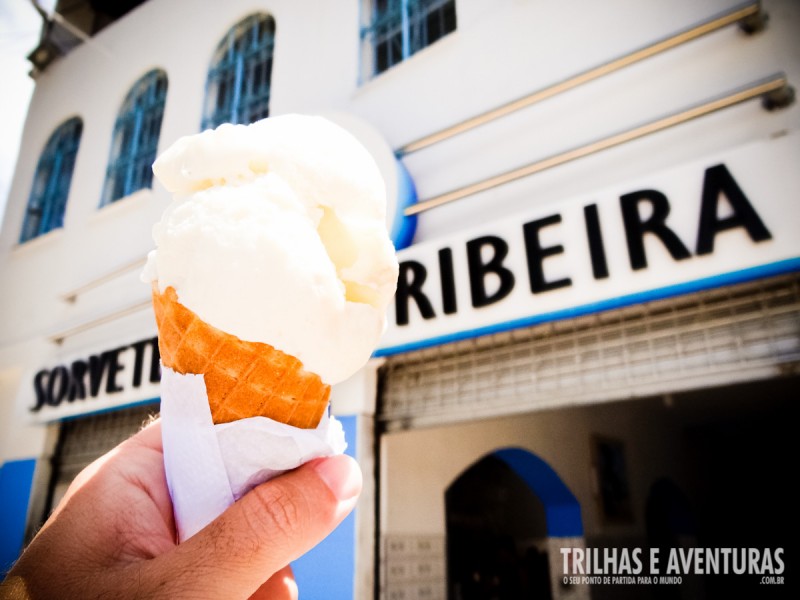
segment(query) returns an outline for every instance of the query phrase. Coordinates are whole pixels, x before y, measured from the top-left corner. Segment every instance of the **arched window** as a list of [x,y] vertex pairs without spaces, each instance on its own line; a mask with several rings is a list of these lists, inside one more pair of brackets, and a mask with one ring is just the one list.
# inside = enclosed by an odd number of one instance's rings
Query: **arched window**
[[61,124],[50,137],[40,158],[37,167],[20,237],[20,243],[33,239],[63,225],[64,214],[76,157],[82,131],[82,122],[80,118],[74,117]]
[[216,49],[208,75],[202,129],[213,128],[223,123],[250,123],[268,116],[275,29],[275,21],[271,16],[261,13],[247,17],[231,28]]
[[152,182],[152,172],[151,167],[156,155],[167,90],[167,77],[163,70],[154,70],[147,73],[135,83],[127,95],[119,112],[115,125],[101,206],[111,203],[140,189],[150,187]]

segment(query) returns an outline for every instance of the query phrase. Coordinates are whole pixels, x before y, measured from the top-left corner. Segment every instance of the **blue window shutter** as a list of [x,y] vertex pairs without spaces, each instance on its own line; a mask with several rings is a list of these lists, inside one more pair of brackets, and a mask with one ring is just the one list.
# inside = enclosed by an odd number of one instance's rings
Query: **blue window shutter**
[[275,21],[271,16],[259,13],[247,17],[231,28],[216,49],[208,74],[203,118],[201,129],[213,128],[223,123],[250,123],[269,116],[270,87],[275,34]]
[[34,177],[19,242],[23,243],[57,228],[62,227],[67,199],[82,131],[82,122],[80,118],[74,117],[61,124],[50,137],[40,157]]
[[151,187],[152,181],[151,165],[155,160],[166,98],[167,88],[167,78],[164,70],[151,70],[135,83],[127,95],[120,110],[115,124],[101,205],[105,205],[127,196],[140,189]]

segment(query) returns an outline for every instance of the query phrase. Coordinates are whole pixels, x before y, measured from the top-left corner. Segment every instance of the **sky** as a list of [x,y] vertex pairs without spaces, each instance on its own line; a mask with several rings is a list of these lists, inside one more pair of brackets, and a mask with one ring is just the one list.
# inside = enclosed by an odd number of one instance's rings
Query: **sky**
[[[9,193],[24,123],[34,84],[33,80],[28,76],[31,66],[26,57],[38,42],[42,21],[29,0],[0,0],[0,78],[2,90],[0,94],[0,223],[5,212],[6,201]],[[45,7],[53,2],[42,2]]]

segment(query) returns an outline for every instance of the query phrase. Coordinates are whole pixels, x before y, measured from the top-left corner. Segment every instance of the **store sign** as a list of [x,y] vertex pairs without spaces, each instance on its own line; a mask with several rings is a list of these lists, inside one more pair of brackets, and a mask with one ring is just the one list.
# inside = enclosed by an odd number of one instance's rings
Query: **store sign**
[[87,413],[154,398],[159,396],[160,362],[157,337],[149,337],[129,344],[114,347],[86,355],[62,360],[40,369],[33,375],[30,390],[26,390],[25,396],[34,400],[26,406],[28,411],[36,420],[44,421]]
[[508,218],[442,239],[413,246],[399,253],[400,275],[394,306],[377,355],[386,355],[470,337],[575,316],[800,269],[800,135],[792,134],[773,140],[759,142],[609,189],[555,204],[543,204],[519,216]]

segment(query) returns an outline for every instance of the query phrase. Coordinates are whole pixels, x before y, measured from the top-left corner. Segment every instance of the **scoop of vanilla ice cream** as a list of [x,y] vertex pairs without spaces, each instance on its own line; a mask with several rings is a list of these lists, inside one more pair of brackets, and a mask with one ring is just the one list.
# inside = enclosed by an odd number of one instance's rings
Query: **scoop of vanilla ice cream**
[[299,359],[307,369],[318,374],[326,384],[335,384],[349,377],[368,360],[384,328],[385,312],[395,290],[399,266],[385,226],[385,187],[373,158],[349,132],[320,117],[288,115],[266,119],[248,126],[226,124],[212,130],[179,139],[153,164],[154,173],[175,198],[152,233],[158,248],[150,253],[142,279],[157,282],[160,291],[174,286],[180,302],[209,324],[245,340],[266,343]]

